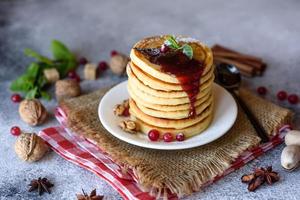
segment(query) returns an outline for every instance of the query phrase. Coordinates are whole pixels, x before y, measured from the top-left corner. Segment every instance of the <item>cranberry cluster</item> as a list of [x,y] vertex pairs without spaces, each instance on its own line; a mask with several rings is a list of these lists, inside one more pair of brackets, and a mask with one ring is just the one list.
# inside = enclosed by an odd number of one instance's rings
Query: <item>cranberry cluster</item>
[[[277,93],[277,99],[281,101],[283,101],[287,99],[290,104],[297,104],[299,102],[299,98],[298,95],[294,94],[289,94],[288,96],[288,93],[286,91],[282,90]],[[261,95],[265,95],[267,92],[267,91],[266,87],[262,86],[261,86],[257,88],[257,93]]]
[[[148,138],[152,141],[158,141],[160,134],[159,130],[153,129],[148,132]],[[163,138],[164,142],[172,142],[174,140],[173,135],[169,132],[163,134]],[[179,141],[184,141],[185,138],[183,133],[178,133],[176,136],[176,140]]]

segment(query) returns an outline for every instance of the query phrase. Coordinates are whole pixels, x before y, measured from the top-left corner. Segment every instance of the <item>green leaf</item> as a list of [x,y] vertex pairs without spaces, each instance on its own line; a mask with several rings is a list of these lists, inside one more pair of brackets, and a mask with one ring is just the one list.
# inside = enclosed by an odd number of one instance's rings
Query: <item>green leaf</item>
[[41,92],[41,97],[44,99],[49,101],[50,99],[51,101],[51,95],[45,91],[41,91],[40,94]]
[[29,91],[26,95],[26,99],[32,99],[36,97],[38,93],[38,88],[36,85],[34,88]]
[[75,69],[75,68],[77,65],[77,64],[76,60],[64,60],[62,61],[56,62],[55,67],[58,71],[59,72],[61,77],[65,77],[70,70]]
[[193,58],[193,50],[191,46],[187,44],[185,44],[181,47],[182,49],[184,54],[191,59]]
[[65,45],[61,42],[57,40],[53,40],[51,44],[51,48],[53,55],[56,60],[67,60],[72,59],[72,55],[73,55]]
[[40,67],[37,63],[31,63],[28,67],[26,72],[26,76],[27,75],[30,77],[35,78],[37,77],[39,73]]
[[177,42],[175,38],[172,36],[170,36],[165,40],[164,44],[171,48],[175,49],[179,49],[180,47],[180,46]]
[[38,61],[46,63],[50,65],[54,63],[50,60],[50,59],[46,57],[41,55],[33,50],[28,48],[27,47],[24,51],[25,55],[26,55],[30,57],[36,58]]
[[75,57],[73,53],[71,53],[67,47],[62,43],[60,41],[54,40],[53,39],[51,46],[52,51],[55,58],[57,60],[55,64],[56,69],[59,71],[61,77],[65,77],[69,71],[73,69],[77,66],[77,62]]
[[21,76],[15,80],[11,83],[10,88],[12,91],[27,92],[34,87],[34,85],[35,79],[31,77],[26,74],[25,74]]
[[44,75],[43,74],[40,76],[39,77],[37,80],[37,85],[40,87],[38,88],[43,88],[48,82],[48,81]]

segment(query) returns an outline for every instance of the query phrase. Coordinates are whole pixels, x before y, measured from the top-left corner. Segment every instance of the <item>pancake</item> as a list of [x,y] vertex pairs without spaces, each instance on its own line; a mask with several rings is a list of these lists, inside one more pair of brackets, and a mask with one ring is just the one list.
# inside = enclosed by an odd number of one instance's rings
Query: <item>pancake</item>
[[160,139],[162,139],[162,137],[163,133],[167,133],[167,132],[172,134],[174,139],[176,136],[176,134],[180,133],[184,133],[184,135],[186,139],[199,134],[207,128],[210,124],[213,118],[213,114],[212,113],[209,115],[201,121],[189,127],[183,128],[185,129],[181,129],[163,128],[151,125],[148,124],[139,119],[137,119],[133,117],[132,119],[136,121],[139,125],[141,132],[146,133],[150,132],[149,131],[154,129],[159,131],[161,133],[160,135]]
[[[187,109],[181,110],[176,110],[167,112],[165,111],[152,109],[144,106],[141,104],[136,104],[139,109],[144,113],[150,116],[155,117],[167,119],[180,119],[187,118],[189,117],[190,107],[185,108]],[[200,104],[196,106],[196,113],[197,115],[201,113],[207,106],[207,104],[211,102],[213,98],[212,95],[207,95],[199,101]]]
[[[138,104],[140,104],[148,108],[156,110],[167,111],[175,111],[186,110],[190,108],[190,103],[188,103],[177,105],[163,105],[155,104],[152,102],[147,102],[143,99],[139,97],[133,93],[128,90],[129,94],[134,101]],[[195,106],[197,106],[201,104],[202,103],[202,99],[208,96],[210,96],[209,95],[211,91],[207,89],[206,91],[202,91],[202,97],[198,99],[195,103]]]
[[[143,90],[152,90],[148,92],[155,96],[159,96],[162,97],[165,95],[170,96],[170,94],[174,97],[187,97],[187,93],[184,91],[182,91],[182,86],[179,84],[173,84],[167,83],[149,76],[145,74],[133,64],[128,64],[126,70],[130,81],[132,81]],[[206,85],[207,82],[210,81],[212,82],[214,80],[214,76],[213,67],[209,72],[209,73],[202,77],[201,77],[200,81],[200,85]],[[169,93],[164,93],[167,91]]]
[[151,125],[163,128],[171,128],[178,129],[187,128],[185,127],[191,126],[201,121],[209,115],[212,111],[212,102],[208,102],[204,109],[202,113],[192,118],[176,119],[168,119],[153,117],[148,115],[141,111],[133,100],[129,100],[129,107],[130,114],[139,119]]
[[192,58],[187,56],[181,49],[174,50],[170,49],[165,53],[160,50],[161,46],[169,36],[154,36],[142,40],[135,44],[131,51],[130,56],[131,60],[128,64],[126,70],[128,77],[128,82],[127,89],[130,97],[129,102],[129,110],[131,119],[135,121],[143,133],[147,134],[151,129],[155,129],[161,132],[161,137],[164,133],[168,132],[175,135],[182,132],[187,138],[200,133],[208,127],[213,117],[213,109],[214,95],[212,92],[214,77],[214,70],[212,52],[207,46],[196,40],[178,37],[176,39],[180,46],[188,44],[192,48],[193,52]]
[[[127,88],[129,92],[130,96],[131,94],[135,94],[135,96],[139,96],[141,98],[145,101],[149,103],[151,103],[155,102],[155,104],[164,105],[178,105],[185,104],[190,102],[190,99],[187,97],[174,98],[174,97],[167,98],[154,96],[143,91],[138,88],[133,84],[132,85],[131,81],[128,81],[128,85]],[[204,92],[199,92],[196,97],[196,100],[198,100],[204,96],[207,92],[212,90],[212,85],[213,81],[212,80],[210,84],[209,82],[206,86],[203,86],[203,89],[199,89]]]
[[[169,36],[155,36],[153,37],[146,38],[142,40],[135,44],[130,53],[130,57],[132,62],[140,68],[141,70],[154,77],[165,82],[178,84],[180,83],[177,78],[173,75],[168,74],[161,71],[160,66],[150,62],[145,56],[133,48],[156,48],[161,46],[167,38]],[[213,61],[213,57],[211,49],[205,45],[198,41],[192,39],[192,41],[184,42],[188,44],[193,48],[194,55],[192,56],[197,60],[202,61],[204,66],[205,66],[203,74],[204,75],[209,71],[212,66]],[[182,44],[185,38],[179,37],[178,40]]]

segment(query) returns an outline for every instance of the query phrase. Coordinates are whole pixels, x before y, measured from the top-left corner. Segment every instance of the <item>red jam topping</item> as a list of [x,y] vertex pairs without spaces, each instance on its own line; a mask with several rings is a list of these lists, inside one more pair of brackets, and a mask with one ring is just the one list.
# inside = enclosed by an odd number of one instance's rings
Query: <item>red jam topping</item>
[[150,62],[160,65],[163,72],[170,74],[175,76],[179,82],[182,88],[187,94],[190,102],[190,106],[189,117],[194,118],[196,115],[195,101],[196,102],[200,87],[200,79],[204,70],[203,63],[199,61],[194,59],[190,59],[184,54],[180,51],[170,51],[166,53],[157,53],[160,51],[156,49],[148,49],[139,51],[149,57]]

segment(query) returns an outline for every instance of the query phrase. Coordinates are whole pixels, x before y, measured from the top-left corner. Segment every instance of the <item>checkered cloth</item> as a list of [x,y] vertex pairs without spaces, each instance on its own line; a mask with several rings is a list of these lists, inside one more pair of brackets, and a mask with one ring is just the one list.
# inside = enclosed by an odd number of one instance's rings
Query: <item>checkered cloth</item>
[[[146,192],[142,190],[138,183],[138,180],[134,173],[130,168],[116,164],[110,157],[110,156],[92,142],[73,133],[67,128],[66,123],[67,117],[61,108],[57,108],[55,115],[61,126],[48,128],[41,131],[39,134],[51,147],[54,151],[67,160],[88,170],[94,173],[108,182],[111,186],[117,190],[124,199],[143,200],[152,200],[156,198],[152,196],[155,194],[154,189]],[[203,187],[207,186],[245,165],[247,163],[273,148],[282,142],[287,131],[291,129],[290,125],[285,125],[277,130],[276,136],[272,138],[270,142],[261,145],[241,154],[224,173],[220,175],[203,185]],[[167,198],[173,200],[178,199],[176,195],[169,193]]]

